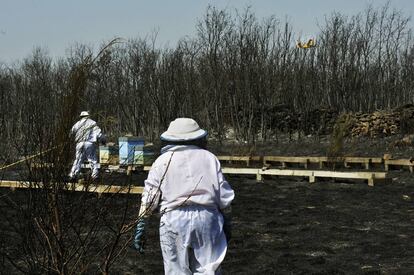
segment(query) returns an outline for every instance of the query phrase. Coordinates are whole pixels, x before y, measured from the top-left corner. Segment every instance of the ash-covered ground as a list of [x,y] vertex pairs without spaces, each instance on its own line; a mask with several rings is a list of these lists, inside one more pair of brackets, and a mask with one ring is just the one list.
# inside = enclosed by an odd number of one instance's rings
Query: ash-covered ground
[[[320,182],[311,185],[305,181],[287,178],[266,179],[261,183],[242,177],[227,177],[236,191],[236,198],[233,207],[234,215],[233,236],[223,267],[225,274],[410,274],[414,274],[414,207],[413,203],[414,195],[412,176],[407,172],[393,172],[395,180],[393,184],[370,187],[361,182]],[[150,232],[145,255],[138,255],[132,251],[128,253],[124,261],[117,266],[130,274],[162,274],[162,264],[156,230],[157,221],[155,217],[152,221],[154,231]]]
[[[254,176],[226,176],[235,190],[236,196],[233,206],[233,235],[223,267],[224,274],[414,274],[414,176],[406,169],[390,171],[389,176],[393,179],[392,183],[384,183],[369,187],[364,181],[322,180],[310,185],[306,179],[285,177],[265,177],[263,182],[256,182]],[[110,274],[163,274],[163,263],[159,244],[158,221],[159,217],[155,214],[151,219],[147,231],[146,252],[142,255],[129,248],[113,267]],[[293,155],[322,155],[327,152],[329,141],[310,138],[304,141],[287,144],[269,144],[253,147],[249,147],[232,144],[212,144],[211,150],[218,154],[228,154],[241,155],[250,152],[254,154]],[[347,141],[341,150],[343,154],[357,156],[381,156],[385,153],[407,158],[413,155],[413,147],[396,148],[392,146],[394,140],[381,139],[372,141],[372,140]],[[139,205],[139,195],[124,195],[118,194],[117,199],[118,203],[128,200],[132,206],[128,214],[134,217]],[[109,217],[115,221],[125,214],[123,210],[114,206]],[[146,174],[134,174],[132,180],[142,182]],[[11,211],[2,203],[1,208],[3,213]],[[16,191],[7,195],[19,197],[18,193],[23,191]],[[123,181],[122,176],[118,175],[116,181]],[[2,214],[2,225],[5,217],[13,217]],[[7,191],[1,190],[3,196]]]

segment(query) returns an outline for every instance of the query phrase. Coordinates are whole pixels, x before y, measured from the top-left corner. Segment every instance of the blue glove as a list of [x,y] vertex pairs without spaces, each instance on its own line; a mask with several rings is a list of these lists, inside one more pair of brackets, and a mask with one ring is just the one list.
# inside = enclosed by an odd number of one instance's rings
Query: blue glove
[[134,247],[139,253],[143,253],[144,252],[145,236],[145,226],[146,222],[144,218],[140,218],[138,221],[134,237],[134,244],[133,242]]

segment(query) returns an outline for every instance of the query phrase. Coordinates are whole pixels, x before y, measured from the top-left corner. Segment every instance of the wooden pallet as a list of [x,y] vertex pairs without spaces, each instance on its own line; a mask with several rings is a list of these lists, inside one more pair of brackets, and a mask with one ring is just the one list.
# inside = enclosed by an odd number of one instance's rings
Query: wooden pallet
[[[141,194],[143,191],[143,186],[120,186],[100,184],[99,185],[93,184],[87,184],[80,182],[76,183],[63,183],[63,189],[69,191],[90,192],[103,194],[106,193],[136,194]],[[4,187],[13,189],[20,188],[32,188],[39,189],[44,188],[43,183],[39,182],[15,181],[4,180],[0,182],[0,187]]]
[[[412,173],[414,170],[414,159],[392,159],[376,157],[351,157],[349,156],[333,158],[324,156],[266,156],[262,157],[258,156],[217,156],[220,161],[229,163],[236,162],[245,162],[247,166],[251,166],[252,162],[263,163],[263,166],[268,168],[277,165],[283,168],[288,168],[294,164],[309,170],[312,164],[317,166],[321,169],[326,168],[327,164],[330,163],[337,164],[349,169],[351,164],[360,164],[367,170],[371,169],[374,165],[378,167],[383,165],[385,171],[388,171],[394,167],[407,167]],[[100,165],[98,162],[98,168],[106,169],[112,171],[125,169],[128,175],[134,171],[147,171],[146,166],[138,165]],[[49,168],[53,167],[53,164],[31,162],[31,168]],[[81,168],[89,168],[90,164],[83,164]]]
[[[217,158],[221,161],[230,164],[234,162],[245,162],[248,167],[254,162],[258,163],[262,162],[264,167],[271,167],[276,164],[281,166],[283,168],[287,168],[293,164],[300,166],[308,170],[313,165],[317,165],[321,169],[326,168],[328,163],[349,168],[353,165],[358,164],[362,166],[367,170],[368,170],[374,167],[384,167],[385,171],[389,171],[391,168],[396,166],[401,167],[408,167],[411,173],[414,171],[414,159],[386,159],[379,157],[356,157],[350,156],[338,157],[316,156],[239,156],[218,156]],[[128,166],[128,171],[134,171],[149,170],[140,166]]]
[[323,169],[327,163],[340,164],[344,167],[349,168],[351,163],[354,164],[360,164],[364,166],[368,170],[371,168],[372,164],[382,164],[384,159],[377,157],[347,157],[349,156],[341,157],[313,156],[304,156],[306,157],[298,156],[263,156],[263,165],[268,167],[275,163],[280,164],[282,168],[288,167],[288,164],[298,164],[308,170],[310,164],[318,164],[320,169]]
[[408,167],[410,172],[412,173],[414,169],[413,168],[414,164],[414,160],[412,159],[384,159],[384,167],[386,171],[389,171],[390,167],[393,166],[397,166],[401,167],[404,166]]
[[358,164],[362,164],[364,165],[366,170],[369,170],[373,164],[375,165],[379,165],[383,163],[383,158],[377,157],[344,157],[344,167],[345,167],[349,168],[349,164],[353,163],[353,164],[357,163]]
[[[369,186],[374,186],[375,183],[379,181],[384,181],[388,180],[386,172],[346,172],[334,171],[312,170],[273,169],[261,168],[241,168],[223,167],[221,171],[225,174],[255,175],[257,181],[262,181],[263,175],[276,176],[286,176],[307,177],[310,183],[316,182],[317,178],[328,178],[351,179],[362,179],[367,181]],[[101,193],[141,194],[143,191],[143,186],[117,186],[101,184],[97,185],[87,184],[80,182],[76,183],[65,183],[64,189],[71,191],[79,191]],[[6,187],[14,189],[17,188],[43,188],[43,183],[35,183],[20,181],[0,181],[0,187]],[[151,166],[144,166],[142,170],[146,171],[150,170]]]
[[327,178],[350,179],[360,179],[367,180],[368,186],[374,186],[375,182],[390,180],[387,176],[387,172],[366,172],[368,171],[360,172],[361,171],[355,172],[327,171],[319,170],[303,170],[281,169],[268,169],[246,168],[229,168],[223,167],[221,171],[225,174],[243,174],[256,175],[256,180],[261,181],[263,175],[285,176],[289,176],[308,177],[310,183],[314,183],[317,178]]
[[263,159],[263,165],[267,167],[269,167],[276,163],[280,164],[282,168],[287,168],[289,164],[295,163],[296,164],[302,165],[306,169],[308,168],[310,163],[316,163],[314,162],[320,163],[320,168],[322,165],[322,158],[318,157],[309,157],[289,156],[264,156]]

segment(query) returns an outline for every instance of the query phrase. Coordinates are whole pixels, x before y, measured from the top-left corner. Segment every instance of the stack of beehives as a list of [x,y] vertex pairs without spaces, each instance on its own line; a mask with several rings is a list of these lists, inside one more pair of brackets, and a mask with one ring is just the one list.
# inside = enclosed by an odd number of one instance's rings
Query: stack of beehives
[[395,112],[378,111],[373,113],[367,114],[359,113],[353,114],[352,118],[352,122],[350,126],[350,132],[352,137],[365,136],[372,137],[387,136],[397,134],[399,131],[400,117],[399,113]]

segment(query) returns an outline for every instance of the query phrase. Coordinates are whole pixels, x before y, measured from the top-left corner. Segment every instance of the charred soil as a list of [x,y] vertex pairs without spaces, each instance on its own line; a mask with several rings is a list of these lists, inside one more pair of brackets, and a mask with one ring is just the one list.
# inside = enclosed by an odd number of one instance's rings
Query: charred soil
[[[233,238],[229,245],[228,252],[222,267],[224,274],[414,274],[414,183],[412,174],[405,170],[389,172],[394,182],[370,187],[365,183],[356,181],[324,180],[310,185],[306,179],[282,177],[265,177],[263,182],[256,182],[255,177],[226,176],[237,194],[233,206]],[[158,233],[159,216],[153,215],[147,229],[146,249],[144,254],[139,254],[129,247],[112,268],[111,274],[163,274],[163,266]],[[387,151],[392,141],[383,141],[369,142],[369,147],[361,140],[358,146],[347,143],[343,152],[355,155],[367,155],[389,153],[406,157],[411,154],[413,148],[398,149]],[[298,143],[290,147],[273,145],[271,150],[260,148],[264,152],[297,155],[320,154],[327,146],[327,142]],[[140,199],[140,195],[126,195],[118,194],[113,210],[108,213],[108,220],[117,221],[124,213],[124,209],[116,206],[128,200],[132,206],[129,211],[132,220],[137,213]],[[1,224],[4,230],[13,223],[13,210],[2,204]],[[4,189],[0,191],[16,200],[24,197],[24,191],[9,192]],[[220,146],[216,145],[215,153],[226,153],[230,145],[217,150]],[[2,272],[8,274],[4,260]],[[145,174],[137,177],[145,178]]]

